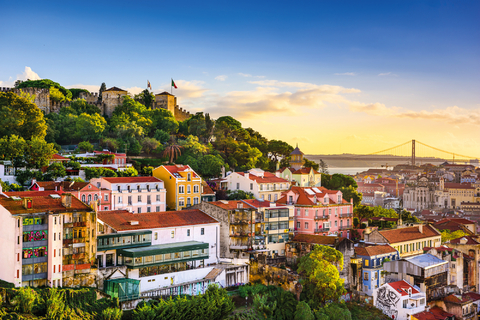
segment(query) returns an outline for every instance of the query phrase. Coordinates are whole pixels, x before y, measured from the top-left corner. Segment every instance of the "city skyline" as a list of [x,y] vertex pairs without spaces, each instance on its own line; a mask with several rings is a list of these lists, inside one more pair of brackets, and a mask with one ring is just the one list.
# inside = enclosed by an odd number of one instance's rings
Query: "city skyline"
[[346,1],[332,3],[304,2],[294,7],[285,2],[277,2],[275,6],[259,3],[225,4],[212,2],[199,4],[194,2],[151,4],[144,1],[132,6],[129,2],[85,2],[82,6],[65,4],[60,2],[38,3],[28,2],[4,4],[1,15],[4,31],[0,36],[9,49],[3,49],[0,67],[0,87],[12,86],[16,79],[48,78],[68,88],[81,87],[97,92],[101,83],[126,89],[133,94],[145,89],[149,79],[155,93],[170,89],[170,78],[174,79],[178,87],[174,92],[181,107],[193,113],[200,111],[208,112],[215,118],[228,114],[270,139],[281,139],[293,145],[297,144],[308,154],[371,153],[414,139],[439,148],[471,156],[480,156],[479,49],[479,23],[476,17],[480,4],[476,1],[391,3],[376,1],[361,3]]

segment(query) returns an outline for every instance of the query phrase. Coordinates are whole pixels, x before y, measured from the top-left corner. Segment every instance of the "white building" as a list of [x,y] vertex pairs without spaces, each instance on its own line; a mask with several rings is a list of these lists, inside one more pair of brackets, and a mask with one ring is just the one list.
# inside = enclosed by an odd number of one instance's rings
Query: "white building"
[[137,213],[148,212],[160,212],[166,210],[166,191],[163,180],[153,177],[105,177],[99,178],[91,179],[90,183],[99,188],[104,188],[111,191],[111,210],[126,210]]
[[[220,226],[219,222],[210,216],[199,210],[191,210],[144,213],[135,214],[124,210],[104,211],[98,213],[97,262],[101,279],[128,278],[140,281],[140,291],[144,294],[165,295],[184,293],[194,294],[203,293],[206,288],[205,283],[217,282],[224,286],[248,282],[248,266],[219,265],[219,238]],[[103,286],[103,282],[98,285]]]
[[269,201],[273,202],[278,200],[280,198],[283,191],[287,191],[290,187],[290,182],[282,178],[276,176],[275,174],[256,168],[257,169],[251,169],[246,172],[233,172],[225,178],[227,189],[231,191],[241,190],[245,192],[250,192],[254,195],[256,199]]
[[420,291],[419,287],[412,286],[404,280],[402,280],[383,285],[374,291],[373,295],[374,301],[374,306],[382,311],[388,317],[392,319],[405,320],[411,320],[410,316],[425,310],[426,302],[426,297],[425,293]]

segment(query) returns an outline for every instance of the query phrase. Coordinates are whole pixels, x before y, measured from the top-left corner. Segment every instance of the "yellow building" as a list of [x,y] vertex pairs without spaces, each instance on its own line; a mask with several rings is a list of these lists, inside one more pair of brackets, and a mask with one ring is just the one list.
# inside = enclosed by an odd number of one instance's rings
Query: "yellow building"
[[155,177],[164,181],[166,192],[167,190],[166,199],[166,203],[169,210],[178,210],[198,204],[201,202],[201,187],[202,179],[190,166],[177,164],[178,165],[166,165],[155,168],[152,174]]

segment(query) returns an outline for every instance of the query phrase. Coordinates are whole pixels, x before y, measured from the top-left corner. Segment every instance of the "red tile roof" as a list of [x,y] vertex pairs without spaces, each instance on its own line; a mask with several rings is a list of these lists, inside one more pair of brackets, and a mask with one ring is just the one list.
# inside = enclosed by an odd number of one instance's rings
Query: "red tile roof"
[[412,294],[416,294],[420,292],[419,291],[415,289],[415,288],[405,281],[403,280],[400,281],[388,283],[391,287],[403,296],[409,295],[408,294],[408,289],[411,288],[411,290]]
[[378,231],[382,236],[386,238],[389,243],[395,243],[426,238],[440,235],[440,233],[430,225],[423,225],[423,232],[420,233],[419,226],[400,228],[389,230]]
[[452,294],[449,295],[442,300],[445,302],[449,302],[457,304],[463,304],[472,301],[472,299],[468,296],[465,295],[463,296]]
[[173,175],[174,173],[185,172],[188,168],[190,173],[192,173],[192,177],[197,178],[199,177],[193,170],[189,165],[184,165],[179,164],[175,165],[164,165],[163,167]]
[[[340,192],[339,190],[329,190],[323,187],[304,187],[292,186],[290,190],[283,193],[284,194],[281,198],[277,200],[277,203],[282,204],[287,204],[287,197],[286,193],[293,192],[298,195],[295,205],[304,205],[311,206],[317,204],[313,201],[315,195],[318,199],[323,205],[323,198],[328,194],[336,194]],[[329,204],[337,204],[335,201],[329,198]],[[304,190],[309,189],[315,194],[309,194]],[[342,198],[342,203],[349,204],[349,202]],[[315,192],[314,188],[318,189],[321,192]]]
[[136,177],[105,177],[101,178],[111,183],[136,183],[159,182],[163,182],[163,181],[155,177],[147,176],[138,176]]
[[474,189],[476,188],[470,185],[472,184],[468,183],[445,183],[444,186],[445,189]]
[[207,181],[202,180],[202,187],[203,187],[202,191],[202,195],[215,195],[215,193],[212,189],[206,182]]
[[51,158],[51,160],[67,161],[71,160],[70,159],[62,156],[58,154],[53,154]]
[[62,203],[62,198],[53,198],[49,195],[56,194],[62,196],[62,192],[46,191],[26,191],[24,192],[6,192],[5,194],[11,197],[16,196],[22,198],[28,197],[32,199],[32,209],[25,209],[23,206],[23,200],[15,200],[12,198],[0,198],[0,204],[12,214],[36,213],[49,211],[52,212],[70,212],[74,210],[83,211],[91,211],[94,210],[72,195],[72,202],[70,208],[66,208]]
[[104,92],[109,91],[123,91],[127,92],[127,91],[114,86],[115,87],[112,87],[106,90],[104,90]]
[[476,292],[467,292],[462,295],[467,296],[470,298],[474,301],[476,301],[480,300],[480,294]]
[[292,242],[302,242],[314,244],[327,245],[334,245],[346,239],[346,238],[341,237],[325,236],[318,235],[302,234],[298,234],[293,238]]
[[38,181],[34,182],[40,187],[44,187],[44,191],[51,190],[59,190],[62,183],[63,182],[55,181]]
[[398,251],[389,245],[377,245],[379,246],[360,247],[356,247],[355,249],[355,253],[360,256],[374,256],[384,254],[392,253],[396,253]]
[[[218,221],[205,213],[197,209],[191,210],[173,211],[142,213],[132,213],[125,210],[103,211],[98,211],[98,219],[99,219],[117,231],[121,231],[145,229],[163,228],[218,223]],[[138,221],[137,225],[131,225],[128,221]]]
[[429,311],[425,311],[412,315],[412,317],[414,317],[419,320],[446,320],[446,319],[454,317],[454,314],[449,313],[437,306],[433,306]]
[[314,174],[320,174],[320,173],[312,168],[302,168],[297,170],[291,173],[294,174],[310,174],[310,173],[312,170]]
[[[450,232],[454,232],[459,230],[464,232],[467,234],[475,234],[466,227],[465,228],[464,224],[450,219],[444,219],[442,220],[437,222],[432,225],[439,230],[449,230]],[[474,222],[468,222],[468,224],[474,224]],[[457,219],[460,220],[464,220],[468,221],[469,220],[463,219]]]
[[214,205],[225,210],[234,210],[238,208],[238,204],[242,204],[243,205],[243,209],[251,209],[251,210],[255,209],[239,200],[218,200],[220,201],[208,202],[209,204]]
[[477,238],[470,236],[464,236],[459,238],[451,240],[450,239],[450,243],[455,244],[461,244],[461,240],[465,238],[468,241],[464,244],[473,245],[480,244],[480,241],[477,240]]
[[[264,172],[262,177],[257,176],[251,173],[248,174],[248,178],[258,183],[289,183],[289,181],[282,178],[278,177],[274,174],[269,172]],[[245,176],[245,172],[237,172],[237,174],[242,175],[240,176]]]

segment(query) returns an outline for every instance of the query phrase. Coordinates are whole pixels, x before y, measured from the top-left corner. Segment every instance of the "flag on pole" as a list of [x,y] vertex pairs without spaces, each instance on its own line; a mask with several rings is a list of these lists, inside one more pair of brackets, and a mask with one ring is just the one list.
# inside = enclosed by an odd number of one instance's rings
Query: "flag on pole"
[[149,89],[152,90],[152,88],[150,83],[147,79],[147,88],[151,88]]
[[173,80],[172,78],[171,85],[171,86],[175,88],[176,90],[177,88],[177,87],[174,81]]

